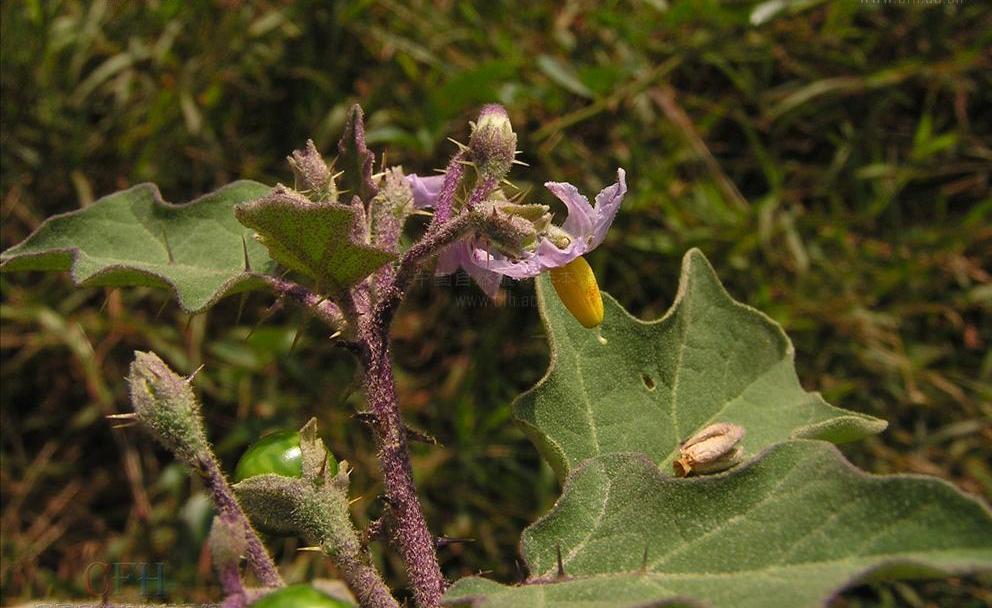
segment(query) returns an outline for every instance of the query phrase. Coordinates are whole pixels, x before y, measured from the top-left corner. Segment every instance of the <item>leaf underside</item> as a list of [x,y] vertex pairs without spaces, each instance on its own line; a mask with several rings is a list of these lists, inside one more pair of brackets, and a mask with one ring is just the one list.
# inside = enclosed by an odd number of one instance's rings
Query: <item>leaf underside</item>
[[204,310],[226,295],[248,290],[266,288],[260,275],[273,270],[274,263],[264,248],[253,240],[251,231],[238,223],[233,214],[234,205],[265,195],[271,188],[260,183],[243,180],[232,183],[193,201],[180,205],[165,203],[156,185],[143,184],[103,197],[86,208],[49,218],[25,240],[0,255],[0,270],[7,272],[28,270],[59,271],[69,270],[76,286],[144,286],[170,289],[183,309],[194,313]]
[[[672,479],[643,455],[618,453],[590,459],[574,470],[553,510],[523,533],[522,552],[531,573],[530,584],[507,586],[475,577],[458,581],[445,595],[446,605],[490,608],[544,606],[591,608],[676,605],[750,608],[820,606],[842,589],[861,581],[941,576],[978,569],[992,569],[992,515],[986,507],[941,480],[916,476],[871,476],[854,469],[832,445],[821,441],[798,440],[776,445],[745,466],[717,476],[686,479]],[[557,550],[558,546],[567,580],[557,580]]]
[[781,327],[762,313],[730,298],[702,253],[695,249],[685,254],[677,297],[668,313],[657,321],[645,322],[632,317],[611,296],[604,295],[605,317],[600,330],[607,343],[599,342],[596,333],[581,326],[559,300],[546,276],[538,280],[539,307],[551,345],[551,362],[545,378],[515,402],[515,417],[563,481],[569,471],[587,458],[619,452],[640,452],[667,469],[678,453],[678,443],[712,422],[731,422],[745,427],[744,449],[751,454],[789,438],[814,438],[838,442],[851,441],[885,429],[885,421],[832,406],[818,394],[804,391],[794,369],[794,349]]
[[352,207],[335,203],[313,203],[278,194],[241,205],[235,210],[238,220],[258,233],[274,258],[289,269],[305,274],[316,281],[319,290],[340,290],[352,286],[395,258],[395,254],[354,240],[353,231],[356,221],[356,210]]

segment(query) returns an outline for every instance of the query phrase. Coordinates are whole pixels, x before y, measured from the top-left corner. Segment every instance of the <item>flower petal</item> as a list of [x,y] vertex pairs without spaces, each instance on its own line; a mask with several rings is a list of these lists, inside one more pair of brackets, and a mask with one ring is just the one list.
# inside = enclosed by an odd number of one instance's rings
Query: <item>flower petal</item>
[[513,260],[499,253],[491,253],[483,249],[477,248],[472,252],[475,263],[487,269],[517,280],[534,277],[546,270],[563,266],[583,254],[587,249],[584,240],[576,239],[564,250],[558,248],[550,240],[542,238],[535,251],[529,253],[521,259]]
[[503,275],[497,272],[494,272],[476,264],[472,263],[463,266],[469,275],[473,278],[483,292],[491,298],[495,298],[499,290],[500,283]]
[[442,188],[445,176],[442,174],[425,177],[422,177],[415,174],[410,174],[405,177],[413,192],[414,198],[414,204],[416,208],[420,209],[432,207],[438,196]]
[[585,196],[581,195],[575,187],[569,183],[555,182],[546,182],[545,187],[565,204],[568,210],[568,215],[562,226],[564,230],[577,239],[593,235],[595,212]]
[[435,275],[442,275],[451,274],[455,272],[462,266],[469,261],[468,244],[466,241],[457,241],[441,250],[438,256],[437,264],[435,270]]
[[595,217],[593,229],[593,237],[589,245],[589,249],[595,248],[602,243],[613,221],[621,203],[627,191],[625,172],[621,167],[617,169],[617,182],[601,191],[595,198]]

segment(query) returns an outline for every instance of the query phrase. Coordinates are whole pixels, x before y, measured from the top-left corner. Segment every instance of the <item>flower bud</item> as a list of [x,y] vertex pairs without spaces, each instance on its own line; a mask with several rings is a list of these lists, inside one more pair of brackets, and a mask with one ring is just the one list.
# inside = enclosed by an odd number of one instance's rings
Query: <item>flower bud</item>
[[564,265],[550,270],[552,283],[559,297],[574,317],[586,328],[595,328],[602,323],[604,316],[604,310],[602,298],[595,276],[589,264],[583,257],[580,256]]
[[302,149],[294,151],[287,159],[295,174],[298,188],[302,189],[308,194],[310,199],[316,202],[322,202],[327,200],[334,201],[336,197],[334,182],[331,172],[326,163],[316,148],[312,140],[308,140],[306,146]]
[[475,164],[481,176],[498,182],[508,174],[515,156],[517,139],[505,109],[497,103],[483,106],[477,121],[473,126],[468,146],[471,159]]
[[[498,250],[509,255],[518,256],[528,247],[536,243],[538,232],[537,224],[547,212],[547,207],[534,205],[517,205],[503,201],[486,200],[482,202],[472,211],[474,220],[479,232],[487,238]],[[533,209],[522,210],[529,207]],[[529,216],[536,218],[531,220]]]
[[175,373],[155,353],[135,352],[135,361],[131,363],[128,379],[132,404],[139,420],[161,443],[189,466],[196,467],[210,454],[200,407],[188,379]]
[[373,198],[370,205],[370,218],[372,240],[375,245],[392,252],[398,252],[400,238],[404,223],[414,209],[414,193],[409,183],[405,178],[400,167],[395,167],[386,170],[379,192]]
[[679,445],[680,457],[673,464],[676,476],[685,477],[691,474],[708,474],[720,472],[738,464],[743,458],[743,448],[740,444],[745,432],[743,427],[729,423],[719,423],[708,426]]

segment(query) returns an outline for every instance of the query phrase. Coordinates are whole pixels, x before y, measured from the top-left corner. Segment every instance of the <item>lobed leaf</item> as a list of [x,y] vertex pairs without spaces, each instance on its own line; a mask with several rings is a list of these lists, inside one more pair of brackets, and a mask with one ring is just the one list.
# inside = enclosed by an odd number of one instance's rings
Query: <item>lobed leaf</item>
[[315,203],[288,189],[277,187],[269,196],[237,206],[234,212],[240,222],[256,231],[272,256],[286,267],[315,279],[320,291],[345,289],[364,279],[377,269],[395,258],[395,254],[369,245],[354,238],[354,228],[359,220],[356,207],[330,202]]
[[[992,569],[992,514],[985,505],[940,480],[910,475],[872,476],[855,469],[835,448],[826,442],[801,440],[777,444],[745,466],[714,477],[671,479],[643,455],[616,453],[590,459],[574,470],[553,510],[523,533],[522,552],[531,573],[530,584],[509,587],[474,577],[456,582],[445,595],[446,605],[494,608],[550,605],[558,607],[696,605],[717,607],[792,608],[823,605],[840,590],[861,581],[942,576],[969,571]],[[565,578],[558,579],[557,553],[560,547]]]
[[265,250],[251,238],[251,232],[237,222],[233,213],[234,205],[265,195],[271,188],[260,183],[242,180],[230,184],[186,204],[174,205],[165,202],[155,184],[143,184],[103,197],[84,209],[50,217],[24,241],[0,254],[0,270],[5,272],[29,270],[56,271],[69,270],[76,286],[145,286],[170,289],[183,309],[194,313],[204,310],[226,295],[248,290],[266,288],[261,274],[273,270],[274,263]]
[[826,403],[818,393],[808,393],[800,386],[794,367],[794,348],[780,326],[761,312],[731,299],[700,250],[693,249],[684,256],[678,293],[670,310],[658,321],[645,322],[632,317],[612,297],[604,296],[605,316],[600,330],[605,342],[574,319],[556,295],[547,276],[538,280],[539,308],[550,340],[551,362],[544,379],[515,402],[515,416],[562,480],[570,470],[587,458],[621,452],[641,452],[666,469],[678,454],[678,443],[712,422],[731,422],[745,427],[744,449],[752,454],[772,444],[795,438],[813,438],[839,442],[855,440],[884,429],[887,423],[870,416],[838,408]]

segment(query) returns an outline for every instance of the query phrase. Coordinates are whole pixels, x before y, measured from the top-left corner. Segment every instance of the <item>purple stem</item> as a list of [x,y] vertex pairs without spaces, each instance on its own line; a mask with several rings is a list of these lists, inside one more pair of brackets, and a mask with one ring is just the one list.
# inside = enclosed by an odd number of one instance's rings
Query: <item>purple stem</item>
[[408,249],[401,258],[393,282],[381,291],[373,315],[374,322],[385,331],[391,321],[394,312],[415,277],[421,263],[436,254],[446,246],[459,239],[473,228],[472,216],[466,211],[435,228],[430,228],[423,238]]
[[428,230],[428,234],[435,229],[448,222],[452,215],[455,195],[465,171],[464,165],[465,153],[462,149],[452,157],[446,169],[442,188],[434,204],[434,214],[433,219]]
[[338,306],[303,286],[291,281],[268,275],[265,279],[277,294],[288,297],[305,307],[326,324],[335,329],[341,329],[345,323],[344,315]]
[[[362,558],[362,549],[356,538],[348,538],[347,542],[339,543],[327,549],[333,549],[331,556],[341,575],[361,606],[367,608],[399,608],[399,604],[390,592],[378,571],[367,560]],[[349,532],[353,535],[354,531],[349,527]]]
[[446,585],[437,560],[435,539],[428,528],[417,497],[410,461],[405,429],[399,412],[392,369],[388,352],[388,340],[385,327],[373,322],[366,322],[361,327],[362,358],[366,371],[364,384],[370,407],[373,414],[374,426],[379,445],[378,459],[383,472],[385,491],[393,524],[392,529],[395,541],[406,565],[417,605],[423,608],[433,608],[439,605]]
[[226,565],[220,568],[218,573],[220,582],[223,590],[226,596],[222,604],[222,608],[245,608],[247,605],[247,600],[239,572],[238,565],[235,563]]
[[221,516],[230,519],[235,519],[243,523],[247,544],[247,556],[248,562],[258,579],[264,586],[277,587],[284,584],[280,575],[273,561],[237,500],[216,458],[212,455],[201,460],[199,464],[207,485],[211,492],[215,504]]

